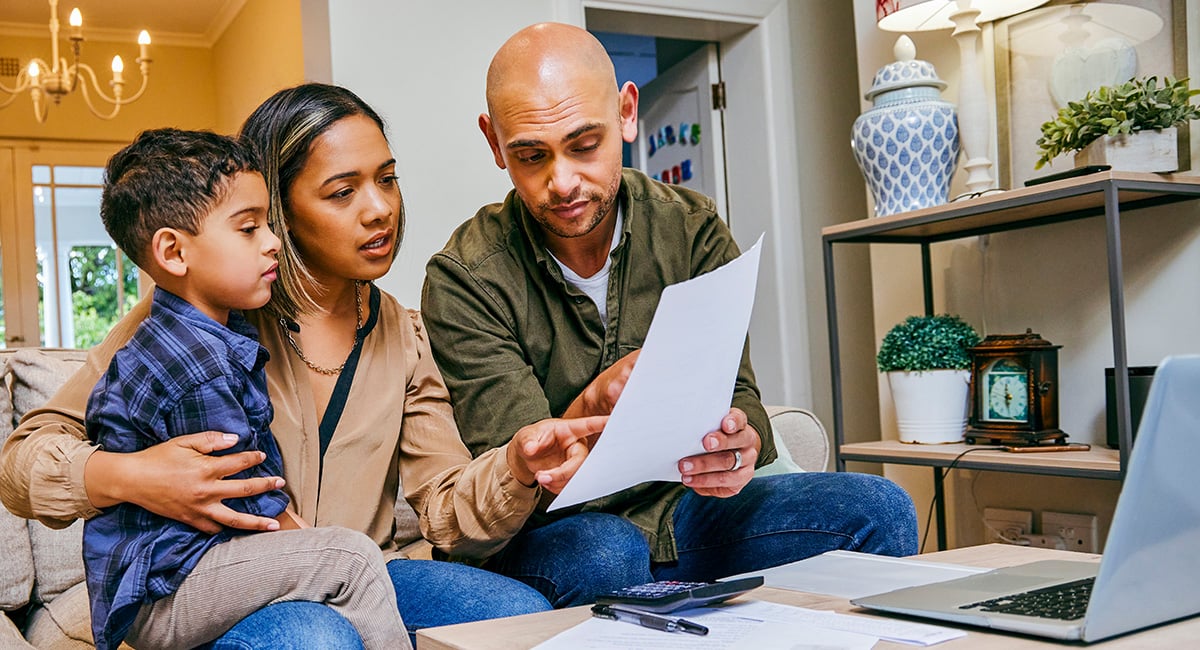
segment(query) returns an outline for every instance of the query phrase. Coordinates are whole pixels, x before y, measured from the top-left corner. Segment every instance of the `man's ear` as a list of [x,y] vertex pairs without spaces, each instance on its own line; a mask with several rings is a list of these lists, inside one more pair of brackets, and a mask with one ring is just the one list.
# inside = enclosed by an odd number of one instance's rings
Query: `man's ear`
[[629,143],[636,142],[638,130],[638,100],[639,92],[637,86],[631,81],[627,81],[622,87],[619,94],[619,104],[621,133],[623,141]]
[[496,165],[501,169],[506,169],[506,165],[503,158],[500,144],[489,115],[485,113],[481,113],[478,119],[479,128],[483,133],[493,153]]
[[153,262],[165,272],[173,276],[182,277],[187,273],[186,245],[189,240],[187,235],[173,228],[161,228],[152,236],[151,247],[151,254]]

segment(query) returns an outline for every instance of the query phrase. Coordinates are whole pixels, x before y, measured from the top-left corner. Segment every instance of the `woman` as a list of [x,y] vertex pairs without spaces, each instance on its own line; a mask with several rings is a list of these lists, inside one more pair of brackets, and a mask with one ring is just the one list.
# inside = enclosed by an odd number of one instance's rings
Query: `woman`
[[[269,391],[275,411],[272,429],[283,454],[287,489],[300,516],[316,525],[339,525],[366,533],[387,552],[393,552],[393,509],[401,474],[408,498],[420,514],[423,533],[444,550],[493,551],[521,527],[528,504],[539,499],[538,483],[559,487],[563,474],[581,462],[581,438],[600,431],[604,418],[588,418],[523,429],[509,446],[472,459],[457,434],[446,393],[417,316],[370,283],[389,271],[403,233],[403,206],[381,118],[349,90],[320,84],[307,84],[275,93],[247,119],[241,136],[259,149],[271,201],[270,223],[282,242],[272,300],[264,309],[247,314],[272,357],[267,365]],[[149,311],[148,299],[124,318],[46,407],[30,414],[4,449],[0,496],[12,511],[54,525],[95,514],[99,508],[126,501],[213,533],[222,526],[256,530],[272,530],[274,521],[234,513],[219,500],[278,486],[277,479],[219,480],[261,461],[256,453],[209,456],[227,446],[216,433],[185,436],[135,454],[111,454],[89,446],[82,423],[86,397],[104,367]],[[544,597],[522,583],[467,566],[442,562],[394,559],[387,565],[397,592],[398,607],[411,634],[418,628],[550,609]],[[235,626],[214,647],[312,647],[317,636],[339,648],[359,645],[354,629],[322,605],[283,603],[264,608]],[[439,539],[439,531],[488,530],[477,539]]]

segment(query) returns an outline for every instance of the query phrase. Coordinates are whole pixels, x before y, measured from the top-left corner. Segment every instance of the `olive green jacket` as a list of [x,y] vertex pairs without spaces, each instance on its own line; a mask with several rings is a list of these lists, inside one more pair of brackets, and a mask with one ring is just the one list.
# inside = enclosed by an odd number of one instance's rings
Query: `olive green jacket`
[[[620,242],[613,251],[607,297],[608,327],[603,326],[596,305],[581,291],[565,282],[560,268],[543,245],[539,227],[514,191],[502,203],[486,206],[454,232],[445,248],[429,261],[422,299],[422,314],[437,361],[451,394],[455,417],[465,444],[475,456],[507,443],[520,427],[561,414],[600,372],[642,345],[664,288],[714,269],[739,256],[738,248],[710,198],[692,191],[655,182],[636,170],[624,170],[619,194],[624,216]],[[672,522],[673,508],[686,489],[680,483],[651,482],[548,515],[540,505],[525,526],[536,526],[578,511],[601,511],[622,515],[646,533],[655,562],[677,559]],[[753,374],[746,342],[731,405],[744,411],[763,442],[758,464],[770,463],[776,456],[770,427]]]

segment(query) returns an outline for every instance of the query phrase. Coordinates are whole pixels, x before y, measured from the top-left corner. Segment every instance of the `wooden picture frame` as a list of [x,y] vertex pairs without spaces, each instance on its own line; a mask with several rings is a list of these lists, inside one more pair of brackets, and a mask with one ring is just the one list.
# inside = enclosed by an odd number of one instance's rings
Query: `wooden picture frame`
[[[1041,124],[1055,118],[1061,102],[1081,98],[1086,89],[1127,81],[1130,76],[1187,77],[1186,0],[1142,0],[1138,6],[1104,1],[1054,0],[1045,6],[995,23],[995,69],[997,104],[997,161],[999,187],[1009,189],[1021,187],[1027,179],[1074,168],[1074,152],[1065,153],[1038,170],[1033,169],[1039,155],[1036,141],[1041,135]],[[1189,132],[1186,125],[1178,131],[1180,171],[1190,168]],[[1162,23],[1158,29],[1152,29],[1155,16]],[[1122,72],[1127,73],[1123,79],[1114,78]]]

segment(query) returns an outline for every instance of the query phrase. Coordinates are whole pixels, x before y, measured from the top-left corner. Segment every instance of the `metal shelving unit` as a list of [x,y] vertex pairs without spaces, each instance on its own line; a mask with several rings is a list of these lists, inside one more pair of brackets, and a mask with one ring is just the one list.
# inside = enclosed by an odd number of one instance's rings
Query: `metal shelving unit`
[[[846,460],[928,466],[933,468],[939,550],[946,547],[943,472],[967,446],[959,445],[924,447],[891,441],[845,444],[834,260],[834,244],[911,244],[920,246],[925,313],[932,314],[934,301],[930,252],[931,244],[978,235],[1015,230],[1080,219],[1103,217],[1105,224],[1114,367],[1115,376],[1124,377],[1128,370],[1121,240],[1121,213],[1125,211],[1200,198],[1200,176],[1115,172],[1106,172],[1003,192],[908,213],[856,221],[823,228],[822,235],[830,350],[836,468],[844,472]],[[959,468],[1046,475],[1123,480],[1132,439],[1128,383],[1115,382],[1119,450],[1095,449],[1088,452],[1015,455],[985,450],[965,456],[954,465]]]

